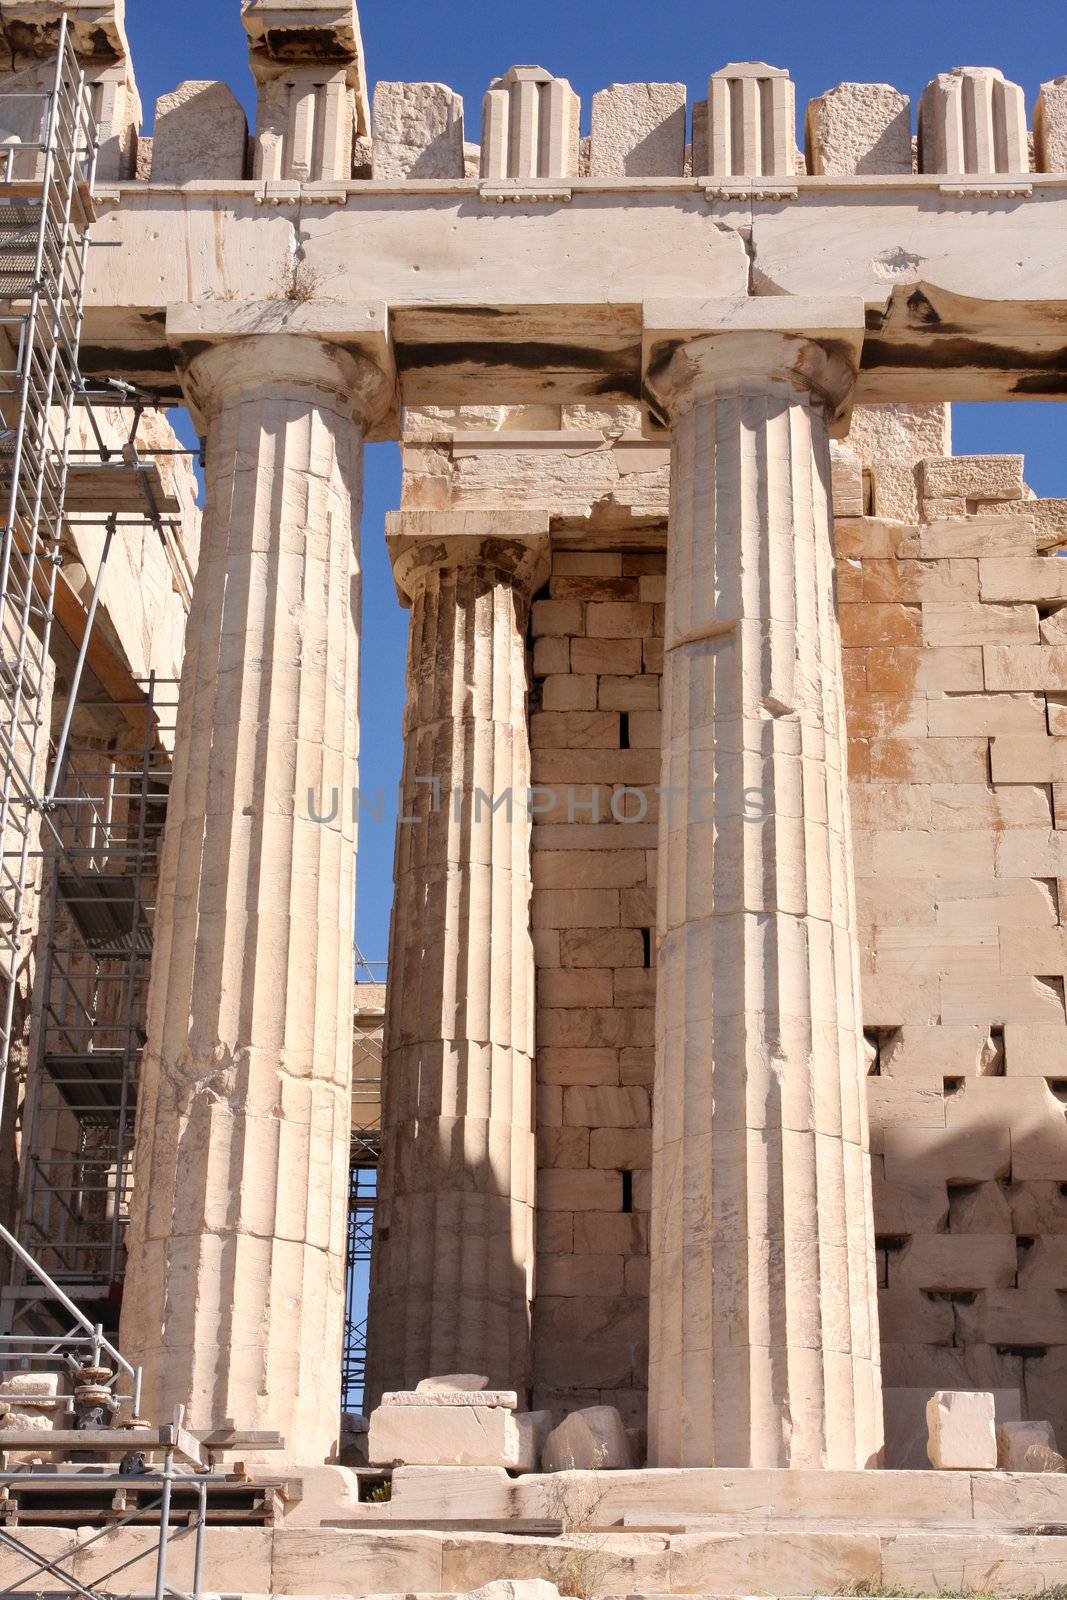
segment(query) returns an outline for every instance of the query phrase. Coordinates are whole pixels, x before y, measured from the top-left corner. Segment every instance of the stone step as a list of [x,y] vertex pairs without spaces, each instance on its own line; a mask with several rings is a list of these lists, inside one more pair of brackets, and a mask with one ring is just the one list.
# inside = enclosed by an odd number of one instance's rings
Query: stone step
[[466,1520],[551,1522],[559,1520],[561,1499],[574,1509],[595,1510],[597,1524],[609,1526],[639,1522],[644,1528],[699,1518],[727,1518],[734,1524],[844,1521],[849,1525],[896,1526],[915,1525],[942,1528],[1067,1524],[1067,1474],[922,1471],[830,1471],[691,1468],[511,1476],[500,1468],[399,1468],[393,1471],[391,1502],[372,1508],[379,1517],[427,1526]]
[[[498,1580],[547,1580],[567,1595],[578,1587],[604,1597],[708,1596],[712,1600],[761,1595],[786,1600],[792,1597],[836,1594],[851,1586],[870,1592],[964,1595],[980,1592],[1012,1597],[1033,1596],[1062,1583],[1067,1566],[1067,1534],[1022,1535],[976,1530],[968,1533],[923,1530],[839,1532],[810,1527],[769,1530],[739,1527],[682,1534],[574,1533],[565,1539],[493,1533],[282,1528],[208,1527],[205,1536],[204,1587],[216,1593],[339,1596],[468,1594]],[[89,1587],[107,1580],[108,1590],[119,1596],[150,1593],[158,1535],[151,1528],[115,1529],[104,1543],[89,1543],[91,1530],[34,1526],[19,1530],[26,1545],[49,1559],[65,1559],[80,1584]],[[39,1592],[39,1579],[24,1555],[0,1550],[0,1586],[28,1596]],[[192,1575],[193,1543],[184,1539],[172,1545],[167,1581],[188,1591]]]

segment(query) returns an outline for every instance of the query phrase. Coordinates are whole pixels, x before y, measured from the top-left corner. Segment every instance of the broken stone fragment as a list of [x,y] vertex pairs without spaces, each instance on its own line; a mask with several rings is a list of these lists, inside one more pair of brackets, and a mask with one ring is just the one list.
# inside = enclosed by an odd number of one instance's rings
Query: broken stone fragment
[[475,1405],[481,1408],[515,1410],[518,1404],[518,1392],[511,1390],[491,1390],[477,1391],[453,1389],[425,1391],[399,1391],[383,1394],[382,1405],[396,1407],[461,1407]]
[[1016,1421],[1002,1424],[996,1427],[997,1465],[1001,1470],[1013,1472],[1067,1472],[1067,1460],[1058,1452],[1055,1431],[1049,1421]]
[[444,1376],[425,1378],[416,1385],[416,1392],[420,1394],[461,1391],[468,1392],[487,1391],[489,1381],[487,1376],[468,1374],[453,1374]]
[[609,1406],[597,1406],[570,1413],[548,1437],[542,1456],[542,1470],[546,1472],[573,1470],[604,1470],[627,1469],[632,1466],[632,1451],[623,1420],[617,1409]]

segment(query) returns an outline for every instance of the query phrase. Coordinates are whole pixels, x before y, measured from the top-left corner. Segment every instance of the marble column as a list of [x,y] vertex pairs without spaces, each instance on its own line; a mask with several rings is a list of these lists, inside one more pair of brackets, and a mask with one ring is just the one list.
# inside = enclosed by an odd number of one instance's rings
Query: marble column
[[181,689],[138,1114],[133,1200],[121,1328],[122,1350],[144,1367],[143,1413],[160,1422],[182,1401],[188,1426],[279,1430],[286,1438],[285,1461],[315,1464],[333,1455],[339,1431],[352,1039],[355,835],[351,798],[358,751],[359,526],[363,429],[381,382],[370,362],[309,338],[275,334],[203,348],[188,364],[185,387],[207,426],[207,499]]
[[780,334],[725,333],[681,345],[654,381],[657,397],[673,426],[663,725],[663,787],[659,844],[658,975],[651,1259],[650,1460],[656,1466],[855,1468],[877,1464],[882,1441],[872,1216],[858,989],[858,947],[847,799],[841,653],[834,589],[828,422],[851,387],[849,363],[813,342]]
[[398,588],[411,607],[401,820],[398,827],[383,1076],[383,1150],[368,1330],[368,1395],[412,1387],[424,1377],[459,1372],[485,1374],[494,1388],[529,1389],[535,1168],[533,1038],[534,967],[530,922],[531,901],[526,638],[530,595],[548,573],[547,518],[532,515],[408,513],[392,519],[391,545]]

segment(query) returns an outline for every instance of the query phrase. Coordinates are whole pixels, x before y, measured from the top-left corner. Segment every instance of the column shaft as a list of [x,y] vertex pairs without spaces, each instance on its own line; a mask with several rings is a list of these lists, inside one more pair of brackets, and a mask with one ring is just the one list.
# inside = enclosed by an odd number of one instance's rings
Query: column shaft
[[203,1429],[231,1418],[238,1427],[281,1430],[290,1461],[321,1462],[334,1452],[339,1430],[352,1038],[355,837],[352,804],[358,745],[359,517],[363,434],[353,416],[358,364],[301,338],[252,339],[198,358],[190,374],[209,419],[207,502],[181,689],[173,785],[164,847],[136,1146],[134,1195],[122,1324],[123,1349],[145,1367],[144,1413],[164,1421],[177,1401],[188,1405],[187,1426]]
[[650,1453],[653,1465],[848,1468],[876,1464],[882,1438],[873,1237],[858,991],[858,949],[847,801],[842,670],[834,591],[827,432],[821,403],[791,374],[735,375],[721,359],[714,378],[686,394],[675,414],[665,659],[663,785],[671,793],[661,812],[651,1294]]
[[453,567],[428,567],[413,584],[401,815],[398,831],[384,1070],[384,1137],[369,1323],[369,1393],[413,1387],[423,1377],[454,1372],[483,1373],[494,1387],[529,1388],[535,1161],[533,1130],[533,957],[530,922],[526,633],[531,572],[516,576],[510,559],[523,547],[472,540],[468,558]]

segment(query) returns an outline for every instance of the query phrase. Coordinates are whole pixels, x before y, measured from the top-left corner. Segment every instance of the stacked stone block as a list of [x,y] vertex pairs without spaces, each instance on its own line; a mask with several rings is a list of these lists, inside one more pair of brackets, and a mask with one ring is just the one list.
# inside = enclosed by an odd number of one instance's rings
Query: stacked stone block
[[537,968],[538,1236],[534,1324],[535,1404],[560,1412],[595,1403],[615,1405],[631,1425],[644,1426],[645,1414],[654,1001],[655,869],[665,553],[653,550],[555,550],[551,580],[532,613],[534,696],[531,735],[534,792],[533,921]]
[[1027,491],[1020,457],[936,457],[918,464],[923,521],[837,517],[838,584],[847,685],[852,807],[862,939],[883,1363],[886,1387],[1020,1390],[1023,1417],[1052,1418],[1062,1447],[1067,1438],[1067,1063],[1065,885],[1062,709],[1067,697],[1067,661],[1058,644],[1067,597],[1067,561],[1041,543]]

